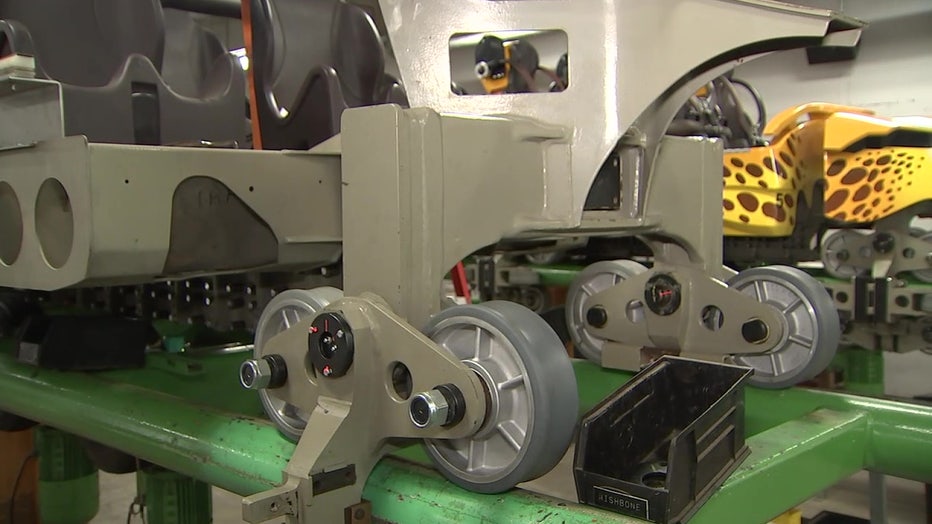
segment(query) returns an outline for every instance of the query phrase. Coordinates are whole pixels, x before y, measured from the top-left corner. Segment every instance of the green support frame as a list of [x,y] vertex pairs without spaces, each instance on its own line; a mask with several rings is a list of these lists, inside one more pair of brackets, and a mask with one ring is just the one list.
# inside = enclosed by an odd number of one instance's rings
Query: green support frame
[[[15,362],[7,353],[0,354],[0,408],[122,450],[166,468],[240,494],[251,494],[281,483],[283,469],[295,447],[269,423],[256,417],[260,411],[255,395],[238,387],[236,369],[247,353],[225,352],[181,355],[151,354],[147,369],[104,373],[69,373],[35,369]],[[690,523],[765,522],[862,468],[924,482],[932,482],[932,410],[930,406],[803,389],[772,391],[749,388],[746,395],[748,443],[753,453],[696,515]],[[621,523],[639,521],[516,489],[501,495],[484,495],[463,491],[417,461],[425,460],[417,445],[394,457],[383,460],[369,479],[363,495],[373,503],[374,516],[396,522],[526,522],[530,521],[591,522],[609,518]],[[630,373],[605,370],[585,362],[575,362],[582,409],[588,409],[630,378]]]

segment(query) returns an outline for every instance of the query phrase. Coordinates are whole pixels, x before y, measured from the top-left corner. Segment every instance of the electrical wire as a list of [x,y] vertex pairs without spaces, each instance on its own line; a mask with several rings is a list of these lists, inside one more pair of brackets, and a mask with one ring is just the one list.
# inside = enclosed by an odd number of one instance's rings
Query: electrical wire
[[[134,515],[139,515],[142,524],[146,524],[146,515],[145,510],[146,506],[145,501],[145,493],[137,493],[136,497],[132,501],[129,506],[126,520],[126,524],[130,524]],[[135,459],[136,471],[139,472],[142,470],[142,462],[137,456]]]
[[513,62],[509,62],[510,66],[514,70],[520,75],[527,85],[529,92],[537,92],[536,83],[534,79],[534,75],[526,69],[518,65]]
[[757,107],[758,113],[758,133],[762,136],[767,120],[767,114],[765,105],[759,91],[746,81],[738,78],[729,79],[733,84],[744,88],[752,97]]
[[[738,79],[726,79],[722,78],[722,84],[731,98],[737,112],[740,116],[737,123],[752,141],[752,145],[762,145],[765,143],[762,136],[762,132],[766,124],[766,111],[762,100],[756,90],[745,81]],[[758,120],[757,124],[752,124],[737,92],[736,85],[745,88],[754,100],[758,114]]]
[[142,524],[146,524],[146,521],[144,495],[137,495],[132,502],[131,502],[127,513],[126,524],[131,524],[132,520],[135,515],[139,515]]
[[25,457],[21,463],[15,480],[12,489],[8,506],[8,514],[10,523],[14,522],[14,509],[17,492],[26,468],[30,461],[31,460],[38,457],[38,452],[34,449],[30,454]]

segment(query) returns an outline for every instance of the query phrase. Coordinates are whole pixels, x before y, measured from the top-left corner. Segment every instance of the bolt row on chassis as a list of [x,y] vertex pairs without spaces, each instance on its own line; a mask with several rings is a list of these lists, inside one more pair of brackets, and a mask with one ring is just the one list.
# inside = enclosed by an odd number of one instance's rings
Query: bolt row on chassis
[[[260,318],[254,357],[241,371],[242,384],[259,389],[269,416],[298,443],[279,488],[244,499],[244,517],[252,522],[283,515],[296,522],[342,520],[344,509],[359,502],[363,483],[377,460],[400,439],[426,439],[434,463],[452,482],[484,493],[504,490],[550,470],[569,444],[577,418],[576,383],[562,345],[544,321],[519,306],[501,303],[441,309],[439,288],[445,271],[474,251],[507,239],[545,239],[585,235],[638,235],[655,251],[653,269],[626,268],[630,275],[581,299],[579,310],[588,319],[582,334],[597,343],[605,365],[636,369],[659,352],[751,363],[775,385],[785,385],[808,373],[839,331],[810,277],[786,269],[733,275],[722,267],[721,145],[710,140],[663,137],[673,114],[695,90],[741,61],[778,50],[811,45],[855,45],[861,24],[830,12],[759,0],[600,0],[583,5],[568,0],[416,2],[383,0],[381,9],[412,108],[381,106],[345,111],[340,135],[309,151],[274,152],[107,145],[63,136],[60,86],[31,78],[20,62],[0,79],[0,109],[5,115],[0,131],[0,181],[4,197],[3,237],[16,239],[0,265],[0,285],[45,291],[73,286],[112,285],[250,270],[301,271],[342,260],[343,288],[281,293]],[[451,94],[447,45],[452,35],[513,29],[564,31],[572,65],[564,92],[470,97]],[[585,202],[598,172],[612,154],[620,160],[610,164],[621,183],[617,209],[586,210]]]

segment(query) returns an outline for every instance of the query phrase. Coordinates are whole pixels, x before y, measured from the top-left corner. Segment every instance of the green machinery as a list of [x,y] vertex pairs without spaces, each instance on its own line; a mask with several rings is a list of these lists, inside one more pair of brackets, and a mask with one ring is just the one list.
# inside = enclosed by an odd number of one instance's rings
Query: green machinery
[[[6,354],[0,355],[0,394],[4,408],[29,413],[39,421],[71,433],[96,440],[195,479],[247,496],[280,484],[282,471],[296,446],[267,421],[255,418],[262,412],[255,396],[241,390],[230,380],[247,354],[230,351],[185,355],[152,355],[147,370],[87,374],[41,371],[15,362]],[[748,388],[746,430],[752,455],[695,516],[692,523],[764,522],[861,469],[928,482],[932,481],[932,407],[814,390],[768,390]],[[545,518],[561,522],[590,522],[602,519],[634,523],[638,521],[519,489],[501,494],[482,495],[456,487],[426,466],[424,452],[416,444],[380,461],[366,484],[363,497],[372,503],[373,516],[393,522],[525,522]],[[581,360],[573,365],[580,389],[580,407],[586,410],[631,377],[630,373],[602,369]],[[201,364],[203,373],[196,378],[172,371],[160,361],[181,358]]]

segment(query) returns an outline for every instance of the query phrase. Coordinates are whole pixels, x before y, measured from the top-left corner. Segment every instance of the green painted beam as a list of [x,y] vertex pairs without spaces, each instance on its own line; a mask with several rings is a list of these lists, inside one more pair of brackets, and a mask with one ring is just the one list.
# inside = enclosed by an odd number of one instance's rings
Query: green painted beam
[[[689,522],[692,524],[720,524],[730,522],[763,523],[863,468],[868,441],[868,416],[860,412],[843,413],[819,410],[798,420],[790,421],[748,439],[751,455]],[[626,524],[643,523],[643,521],[518,490],[502,495],[485,495],[467,492],[447,482],[437,473],[422,466],[390,459],[382,461],[370,477],[363,495],[373,503],[375,515],[393,522],[433,523],[488,522],[531,522],[584,523],[611,521]],[[421,457],[409,447],[404,455],[418,461]]]
[[253,493],[281,483],[283,469],[294,450],[294,444],[283,438],[268,422],[181,400],[175,396],[108,379],[102,374],[41,370],[18,363],[4,353],[0,358],[0,408],[79,436],[89,438],[172,470],[238,493]]
[[[241,401],[226,399],[234,390],[237,357],[202,357],[211,360],[197,380],[162,368],[106,373],[68,373],[40,370],[14,362],[10,356],[0,353],[0,408],[109,445],[164,467],[238,493],[252,494],[281,482],[281,472],[295,448],[267,422],[239,414],[231,409]],[[734,515],[754,515],[743,523],[768,518],[864,467],[926,482],[932,481],[932,407],[808,390],[767,391],[748,388],[746,400],[752,456],[696,516],[696,523],[731,522]],[[367,483],[365,496],[374,502],[376,514],[389,520],[411,522],[476,521],[524,521],[533,520],[577,522],[604,519],[607,514],[517,490],[498,496],[469,493],[416,465],[386,458]],[[628,380],[632,374],[606,370],[578,361],[575,366],[583,407],[587,408]],[[406,452],[409,457],[424,459],[417,448]]]
[[435,471],[424,466],[388,457],[380,462],[368,479],[363,497],[373,503],[373,512],[378,518],[391,522],[418,524],[503,523],[530,523],[535,522],[577,524],[612,521],[621,524],[643,524],[640,520],[628,518],[594,508],[539,495],[523,490],[514,490],[505,494],[489,495],[470,492],[460,488],[449,482]]
[[552,286],[569,287],[578,274],[583,268],[579,266],[564,265],[542,266],[532,265],[531,268],[536,272],[540,279],[540,284],[546,286]]
[[748,439],[751,455],[727,480],[691,520],[689,524],[718,524],[726,522],[766,522],[856,472],[864,468],[869,435],[867,414],[855,412],[843,413],[825,410],[820,410],[770,429]]

